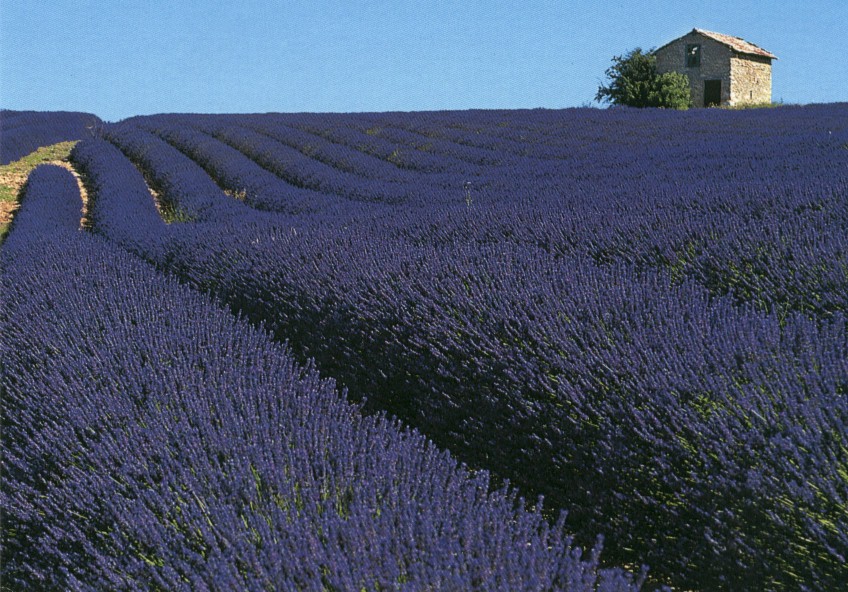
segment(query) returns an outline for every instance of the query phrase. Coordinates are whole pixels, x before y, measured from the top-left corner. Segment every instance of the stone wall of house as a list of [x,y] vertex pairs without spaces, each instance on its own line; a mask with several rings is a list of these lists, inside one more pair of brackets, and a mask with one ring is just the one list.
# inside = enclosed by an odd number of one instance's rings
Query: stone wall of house
[[730,59],[730,68],[731,90],[729,104],[734,105],[765,103],[771,102],[772,85],[771,80],[771,59],[759,56],[737,54]]
[[[694,32],[690,33],[661,48],[656,53],[658,73],[673,72],[679,72],[687,75],[689,80],[692,103],[694,107],[704,107],[704,80],[721,80],[721,104],[730,104],[731,98],[731,59],[734,52],[727,46]],[[699,67],[686,67],[686,48],[687,44],[699,44],[701,48],[701,63]]]

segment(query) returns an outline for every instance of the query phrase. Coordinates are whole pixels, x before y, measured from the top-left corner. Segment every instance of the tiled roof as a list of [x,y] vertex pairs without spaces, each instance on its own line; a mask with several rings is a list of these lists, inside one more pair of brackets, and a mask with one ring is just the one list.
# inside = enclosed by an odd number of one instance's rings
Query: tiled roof
[[[696,28],[690,33],[697,33],[723,44],[740,53],[765,57],[772,59],[779,59],[775,55],[741,38]],[[678,40],[675,39],[654,51],[657,51],[665,47]]]
[[696,28],[692,31],[698,33],[730,47],[736,51],[741,53],[757,55],[777,60],[777,56],[741,38]]

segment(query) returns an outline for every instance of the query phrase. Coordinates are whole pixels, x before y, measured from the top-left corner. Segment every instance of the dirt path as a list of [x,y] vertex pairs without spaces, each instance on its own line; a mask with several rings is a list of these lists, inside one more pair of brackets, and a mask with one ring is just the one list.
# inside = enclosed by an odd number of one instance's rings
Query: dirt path
[[7,202],[3,201],[5,202],[0,202],[0,225],[5,225],[11,222],[12,217],[14,212],[17,207],[17,203],[13,202]]

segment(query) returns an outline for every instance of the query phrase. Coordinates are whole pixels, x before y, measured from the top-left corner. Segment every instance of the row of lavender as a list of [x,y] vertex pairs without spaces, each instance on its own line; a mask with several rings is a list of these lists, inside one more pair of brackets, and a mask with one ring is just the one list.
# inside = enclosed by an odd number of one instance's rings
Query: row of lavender
[[[275,333],[367,401],[367,410],[388,410],[418,427],[472,465],[490,468],[531,494],[543,492],[551,505],[571,508],[571,524],[588,540],[601,529],[609,534],[607,554],[618,562],[648,561],[667,580],[687,587],[788,589],[831,586],[845,578],[848,545],[846,461],[846,295],[846,133],[843,105],[760,114],[589,112],[583,126],[573,113],[435,114],[413,116],[175,116],[137,119],[109,129],[107,135],[187,217],[203,223],[165,226],[150,207],[143,224],[125,213],[135,205],[123,195],[97,200],[104,212],[95,228],[214,294]],[[76,162],[104,187],[115,177],[126,188],[134,168],[107,144],[88,143],[78,147]],[[388,183],[374,201],[356,190],[357,177]],[[440,139],[424,149],[415,149],[411,134]],[[139,177],[136,182],[140,203],[150,203]],[[474,173],[476,184],[455,187]],[[630,120],[629,136],[615,137]],[[689,144],[676,139],[687,129]],[[283,206],[290,195],[297,208]]]
[[[2,322],[3,462],[2,482],[3,538],[3,587],[46,590],[361,590],[413,589],[548,590],[635,590],[640,586],[621,570],[599,570],[597,552],[583,559],[564,535],[561,521],[551,528],[539,512],[526,512],[510,491],[491,492],[485,472],[472,475],[420,435],[380,416],[365,417],[312,368],[295,365],[287,349],[110,242],[78,230],[80,197],[73,177],[61,168],[42,166],[31,175],[12,232],[0,251],[3,292]],[[118,186],[98,185],[97,201],[105,205]],[[137,196],[123,193],[124,204]],[[128,211],[129,223],[141,217]]]
[[96,133],[103,124],[97,116],[88,113],[70,112],[43,112],[0,110],[0,165],[7,164],[29,154],[40,147],[64,141],[78,140]]

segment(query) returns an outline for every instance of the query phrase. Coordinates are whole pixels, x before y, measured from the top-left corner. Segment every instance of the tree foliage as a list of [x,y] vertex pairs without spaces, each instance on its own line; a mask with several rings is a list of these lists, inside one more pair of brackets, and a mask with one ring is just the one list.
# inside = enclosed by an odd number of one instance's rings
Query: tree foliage
[[688,80],[684,74],[673,72],[658,74],[656,67],[656,57],[652,51],[643,52],[641,48],[637,48],[622,56],[613,56],[613,65],[604,72],[609,82],[600,86],[595,97],[595,101],[635,107],[657,107],[679,109],[687,109],[691,103]]

